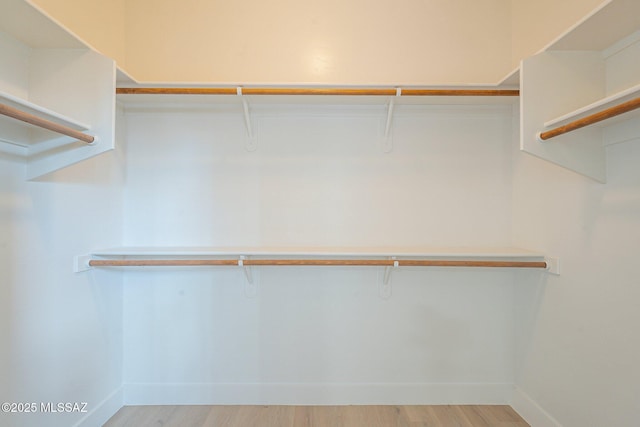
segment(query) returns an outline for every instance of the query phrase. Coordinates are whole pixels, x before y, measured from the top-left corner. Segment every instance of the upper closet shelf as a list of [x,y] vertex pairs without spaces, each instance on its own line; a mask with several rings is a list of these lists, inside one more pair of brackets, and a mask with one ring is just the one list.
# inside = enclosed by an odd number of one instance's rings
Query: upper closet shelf
[[262,247],[242,246],[226,247],[120,247],[92,250],[92,255],[99,257],[190,256],[238,256],[242,255],[253,256],[336,256],[347,257],[351,256],[400,257],[472,257],[515,258],[544,258],[541,253],[524,249],[509,247],[402,247],[398,246],[372,247],[337,246],[333,247],[294,247],[266,246]]
[[640,105],[640,2],[633,0],[610,0],[549,46],[545,51],[523,61],[520,74],[521,104],[521,149],[601,182],[606,182],[606,145],[637,139],[640,135],[639,109]]
[[32,179],[112,149],[114,145],[115,85],[115,66],[113,61],[94,51],[45,14],[25,0],[3,0],[0,4],[0,157],[7,160],[27,163],[27,178]]
[[606,51],[609,47],[615,46],[640,28],[640,6],[637,0],[606,0],[588,15],[547,46],[546,51],[576,51],[585,50]]

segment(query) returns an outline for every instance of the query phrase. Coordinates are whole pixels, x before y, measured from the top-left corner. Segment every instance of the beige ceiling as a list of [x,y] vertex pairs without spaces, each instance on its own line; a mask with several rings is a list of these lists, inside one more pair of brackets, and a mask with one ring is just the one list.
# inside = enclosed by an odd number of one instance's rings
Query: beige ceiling
[[602,0],[432,0],[271,0],[97,0],[31,0],[38,6],[98,50],[115,59],[119,67],[140,82],[254,84],[435,85],[496,84],[517,67],[520,59],[535,53],[600,4]]

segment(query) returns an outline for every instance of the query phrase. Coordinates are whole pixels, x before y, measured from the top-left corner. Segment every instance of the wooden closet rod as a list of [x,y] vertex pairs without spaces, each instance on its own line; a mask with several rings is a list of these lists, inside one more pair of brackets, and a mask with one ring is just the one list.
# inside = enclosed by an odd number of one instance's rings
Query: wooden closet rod
[[539,136],[541,140],[546,140],[581,128],[616,116],[640,108],[640,98],[636,98],[626,102],[571,122],[565,125],[557,127],[548,131],[541,132]]
[[94,137],[71,128],[67,126],[61,125],[15,108],[4,104],[0,104],[0,114],[58,133],[62,134],[87,143],[91,143],[94,142]]
[[196,260],[178,259],[172,260],[166,259],[164,260],[91,260],[87,263],[92,267],[150,266],[278,266],[383,266],[387,267],[402,266],[459,267],[490,267],[513,268],[539,268],[546,269],[548,264],[544,261],[494,261],[486,260],[482,261],[460,260],[386,260],[364,259],[245,259],[241,260],[231,259],[204,259]]
[[179,260],[90,260],[88,264],[92,267],[123,266],[238,266],[238,260],[228,259],[223,260],[219,259],[211,259],[193,260],[181,259]]
[[491,89],[403,89],[401,95],[404,96],[519,96],[519,90]]
[[[242,95],[333,95],[356,96],[396,96],[398,93],[396,88],[381,89],[331,88],[248,88],[242,88]],[[399,96],[519,96],[519,90],[487,89],[402,89]],[[116,88],[116,94],[191,95],[236,95],[238,92],[236,88]]]

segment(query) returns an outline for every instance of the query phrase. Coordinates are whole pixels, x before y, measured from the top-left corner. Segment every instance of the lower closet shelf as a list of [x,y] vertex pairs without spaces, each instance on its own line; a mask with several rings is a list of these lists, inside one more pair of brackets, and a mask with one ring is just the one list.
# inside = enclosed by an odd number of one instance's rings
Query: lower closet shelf
[[382,247],[378,248],[336,247],[307,248],[297,247],[208,247],[171,247],[154,248],[142,247],[124,247],[93,251],[91,254],[76,257],[74,271],[79,272],[98,267],[147,267],[180,266],[186,267],[201,266],[238,266],[242,267],[261,266],[379,266],[387,268],[396,267],[471,267],[544,269],[551,273],[559,274],[557,259],[548,257],[536,252],[515,248],[432,248]]

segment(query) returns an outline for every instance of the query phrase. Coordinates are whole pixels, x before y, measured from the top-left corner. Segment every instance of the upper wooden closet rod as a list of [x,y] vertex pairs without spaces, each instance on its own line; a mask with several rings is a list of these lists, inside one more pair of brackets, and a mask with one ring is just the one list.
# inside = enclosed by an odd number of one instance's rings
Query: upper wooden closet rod
[[93,143],[95,139],[93,136],[86,134],[66,126],[53,122],[4,104],[0,104],[0,114],[58,133],[62,134],[87,143]]
[[[357,96],[406,96],[519,96],[519,90],[491,89],[403,89],[399,90],[395,88],[384,89],[328,88],[266,88],[249,87],[240,89],[243,95],[334,95]],[[187,95],[238,95],[238,89],[229,87],[215,88],[174,88],[116,88],[116,94],[142,94]]]
[[562,126],[557,127],[548,131],[542,132],[538,135],[541,140],[546,140],[581,128],[622,114],[636,109],[640,108],[640,98],[636,98],[634,99],[604,110],[574,121]]

